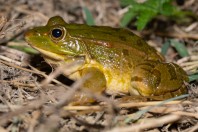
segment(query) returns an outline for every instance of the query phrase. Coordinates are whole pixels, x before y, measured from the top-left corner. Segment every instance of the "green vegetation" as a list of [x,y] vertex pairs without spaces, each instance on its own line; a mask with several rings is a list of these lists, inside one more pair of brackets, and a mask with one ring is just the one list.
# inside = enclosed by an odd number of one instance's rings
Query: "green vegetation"
[[95,25],[95,22],[93,17],[90,11],[87,7],[83,7],[83,13],[85,14],[85,18],[86,24],[92,26],[90,25]]
[[198,80],[198,73],[196,73],[192,75],[189,75],[189,82]]
[[137,3],[136,0],[121,0],[121,5],[124,6],[128,6],[128,10],[124,15],[121,21],[121,26],[124,27],[128,25],[131,21],[132,20],[136,18],[137,21],[136,22],[137,29],[140,30],[144,29],[147,24],[154,18],[159,15],[162,15],[167,17],[174,16],[180,17],[185,15],[185,12],[180,11],[179,8],[178,8],[171,3],[173,3],[172,0],[148,0],[143,3]]
[[30,47],[24,46],[8,46],[8,47],[19,50],[20,51],[21,51],[31,54],[38,54],[40,53],[36,50]]
[[180,56],[183,57],[189,56],[189,54],[185,45],[183,44],[185,43],[182,43],[176,40],[172,39],[171,39],[167,41],[163,44],[163,46],[161,52],[164,56],[166,54],[168,49],[170,46],[174,47]]

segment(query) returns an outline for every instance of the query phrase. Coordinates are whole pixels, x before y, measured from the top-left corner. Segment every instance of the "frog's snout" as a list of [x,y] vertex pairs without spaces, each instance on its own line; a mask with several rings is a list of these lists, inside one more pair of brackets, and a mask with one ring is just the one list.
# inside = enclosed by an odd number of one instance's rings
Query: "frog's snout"
[[31,33],[28,31],[26,31],[24,35],[25,37],[26,40],[30,35],[31,37]]
[[26,31],[24,35],[26,40],[31,36],[35,35],[34,34],[31,30],[27,30],[29,31]]
[[24,35],[26,40],[30,37],[33,36],[39,36],[40,34],[36,31],[31,29],[27,31],[26,31]]

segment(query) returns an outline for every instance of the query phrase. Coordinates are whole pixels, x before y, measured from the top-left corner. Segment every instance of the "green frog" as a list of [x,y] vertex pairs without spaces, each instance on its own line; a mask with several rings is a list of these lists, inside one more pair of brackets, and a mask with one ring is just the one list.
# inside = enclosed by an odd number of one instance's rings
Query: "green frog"
[[90,26],[83,24],[67,24],[59,15],[54,17],[50,18],[46,26],[36,27],[27,31],[25,34],[26,41],[34,48],[39,51],[47,62],[54,67],[81,60],[81,63],[71,69],[71,74],[67,75],[70,79],[77,80],[89,74],[92,76],[84,82],[83,87],[91,91],[99,94],[105,92],[109,94],[129,94],[133,96],[149,97],[155,100],[163,100],[187,93],[187,90],[184,84],[184,82],[188,81],[188,77],[185,71],[179,66],[177,64],[165,62],[164,57],[152,47],[147,44],[144,40],[125,28],[114,28],[106,26]]

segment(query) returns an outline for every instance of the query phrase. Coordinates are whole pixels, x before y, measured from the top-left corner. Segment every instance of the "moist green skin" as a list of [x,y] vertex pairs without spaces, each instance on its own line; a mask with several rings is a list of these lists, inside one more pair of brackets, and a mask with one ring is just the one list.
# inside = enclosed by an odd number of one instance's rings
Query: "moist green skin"
[[[103,26],[91,26],[80,24],[67,24],[59,15],[54,17],[50,18],[46,26],[36,27],[27,31],[25,37],[26,40],[31,46],[40,51],[43,56],[48,63],[55,67],[64,63],[69,63],[82,58],[84,62],[76,68],[72,69],[73,74],[68,77],[74,79],[80,79],[84,74],[91,73],[95,73],[91,80],[87,82],[86,86],[94,91],[99,91],[94,89],[93,83],[101,82],[102,85],[98,84],[96,86],[101,88],[101,92],[105,90],[110,93],[129,93],[133,95],[149,96],[157,100],[161,100],[180,95],[186,93],[186,89],[182,82],[189,80],[186,74],[177,64],[164,62],[164,57],[142,39],[127,29],[119,28],[114,28]],[[55,28],[59,28],[63,29],[64,34],[62,38],[59,40],[53,38],[51,32]]]

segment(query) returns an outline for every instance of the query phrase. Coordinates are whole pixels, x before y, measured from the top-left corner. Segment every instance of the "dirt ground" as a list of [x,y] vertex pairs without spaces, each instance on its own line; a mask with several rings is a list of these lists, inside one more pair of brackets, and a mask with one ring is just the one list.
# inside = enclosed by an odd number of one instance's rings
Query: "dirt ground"
[[[50,17],[57,15],[61,16],[69,23],[85,23],[86,16],[83,12],[83,7],[87,7],[93,15],[96,25],[102,25],[115,27],[119,27],[121,18],[126,11],[126,7],[121,7],[119,0],[39,0],[0,0],[0,131],[5,132],[9,131],[16,132],[26,132],[61,131],[59,132],[73,131],[98,132],[96,131],[115,132],[121,131],[124,132],[142,131],[157,132],[191,132],[198,131],[198,79],[185,84],[188,89],[188,95],[181,96],[181,100],[172,99],[164,101],[136,101],[126,100],[113,96],[99,96],[93,93],[88,93],[99,101],[90,105],[83,105],[74,106],[68,105],[72,99],[73,95],[77,92],[81,85],[83,80],[74,82],[60,75],[61,69],[53,69],[44,61],[40,54],[31,48],[24,40],[24,34],[27,29],[37,26],[45,25]],[[185,69],[189,76],[198,72],[198,22],[193,19],[189,22],[184,24],[180,24],[167,19],[156,18],[150,22],[148,26],[141,32],[136,30],[133,21],[128,27],[132,31],[146,40],[153,47],[160,51],[165,41],[169,39],[174,39],[184,43],[189,53],[189,57],[181,57],[173,47],[170,47],[165,57],[169,61],[177,63]],[[186,0],[183,5],[177,5],[181,9],[191,11],[198,16],[198,3],[194,0]]]

